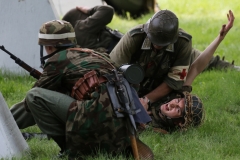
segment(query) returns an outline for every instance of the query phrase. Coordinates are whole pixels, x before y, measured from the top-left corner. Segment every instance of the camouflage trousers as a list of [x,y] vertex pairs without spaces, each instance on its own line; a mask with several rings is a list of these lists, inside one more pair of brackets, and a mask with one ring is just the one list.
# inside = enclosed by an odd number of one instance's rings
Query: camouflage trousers
[[60,136],[65,135],[65,126],[67,118],[67,112],[69,107],[71,103],[75,101],[76,100],[64,94],[41,88],[36,87],[28,91],[26,98],[26,103],[36,123],[43,133],[50,135],[56,136]]

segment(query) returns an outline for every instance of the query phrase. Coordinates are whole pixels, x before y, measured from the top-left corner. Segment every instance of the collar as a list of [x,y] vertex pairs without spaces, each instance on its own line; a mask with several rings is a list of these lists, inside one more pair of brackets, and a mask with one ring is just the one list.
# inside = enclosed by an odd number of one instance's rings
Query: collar
[[[147,37],[146,37],[143,42],[141,49],[144,50],[151,50],[152,48],[152,44],[149,38]],[[165,50],[169,52],[174,52],[174,44],[169,44]]]

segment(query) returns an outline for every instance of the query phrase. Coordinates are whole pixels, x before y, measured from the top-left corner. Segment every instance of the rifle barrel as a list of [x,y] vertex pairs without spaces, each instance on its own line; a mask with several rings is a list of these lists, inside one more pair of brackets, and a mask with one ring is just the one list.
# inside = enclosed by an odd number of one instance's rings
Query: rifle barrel
[[2,46],[4,45],[0,46],[0,49],[4,51],[5,52],[10,55],[10,59],[11,57],[15,62],[16,63],[23,68],[29,72],[31,76],[32,76],[37,79],[39,79],[42,73],[37,70],[33,68],[17,57],[7,50],[6,50],[4,46]]

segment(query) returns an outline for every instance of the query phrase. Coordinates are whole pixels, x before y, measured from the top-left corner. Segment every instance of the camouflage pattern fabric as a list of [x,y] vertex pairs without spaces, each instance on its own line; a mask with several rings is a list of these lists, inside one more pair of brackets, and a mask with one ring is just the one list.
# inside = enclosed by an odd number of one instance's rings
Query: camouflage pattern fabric
[[39,39],[38,43],[39,45],[50,46],[59,46],[63,44],[76,44],[76,42],[74,30],[70,23],[66,21],[55,20],[44,23],[39,30]]
[[99,148],[105,151],[110,152],[117,153],[123,151],[126,147],[130,145],[129,137],[126,137],[127,133],[127,129],[125,123],[126,118],[116,118],[113,111],[107,91],[106,85],[102,84],[99,88],[99,91],[95,91],[92,95],[93,99],[84,101],[77,101],[75,105],[69,108],[69,113],[68,120],[66,125],[67,147],[70,151],[70,156],[79,153],[80,155],[93,153],[99,150]]
[[[114,117],[112,107],[104,84],[103,83],[99,89],[92,93],[92,100],[78,101],[74,107],[70,109],[69,117],[66,124],[67,134],[68,148],[72,149],[74,154],[79,149],[85,153],[89,153],[96,150],[93,148],[100,147],[109,152],[116,151],[114,152],[122,151],[126,146],[130,145],[127,134],[124,119],[117,119]],[[90,53],[73,50],[64,50],[52,56],[45,64],[43,73],[39,80],[35,83],[34,87],[40,87],[55,91],[58,91],[66,94],[70,93],[73,86],[79,78],[83,77],[84,74],[94,69],[100,76],[111,72],[112,68],[106,61]]]
[[[66,93],[71,92],[72,88],[79,78],[83,77],[84,74],[92,70],[96,70],[99,75],[103,75],[111,72],[112,68],[107,62],[103,60],[98,57],[94,56],[89,53],[77,51],[72,51],[64,50],[60,52],[49,58],[44,66],[44,69],[42,75],[39,80],[35,83],[34,87],[40,87],[48,89],[55,91],[57,91],[61,90],[61,92]],[[103,55],[107,56],[109,55],[105,54]]]

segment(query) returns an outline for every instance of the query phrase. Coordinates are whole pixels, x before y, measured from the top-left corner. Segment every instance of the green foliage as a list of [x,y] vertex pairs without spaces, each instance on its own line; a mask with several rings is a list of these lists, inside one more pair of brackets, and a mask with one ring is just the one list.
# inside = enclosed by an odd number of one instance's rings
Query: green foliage
[[[191,128],[185,132],[163,135],[149,131],[140,134],[140,138],[153,150],[156,159],[174,160],[185,159],[223,160],[228,159],[235,160],[239,159],[240,155],[239,149],[240,129],[240,102],[239,98],[240,92],[239,72],[235,71],[220,71],[214,70],[212,71],[205,71],[196,78],[193,84],[193,92],[201,97],[204,104],[206,117],[203,125],[197,128]],[[238,44],[238,37],[240,34],[238,17],[240,16],[240,3],[236,0],[227,1],[223,0],[183,0],[179,1],[175,0],[158,0],[160,8],[174,11],[179,18],[180,26],[193,36],[193,46],[198,49],[202,50],[217,36],[222,24],[227,23],[226,15],[230,9],[234,12],[235,18],[234,26],[218,49],[216,53],[222,56],[225,55],[227,60],[235,60],[235,64],[240,65],[240,56],[238,56],[240,48]],[[23,99],[26,93],[34,84],[35,80],[27,75],[22,76],[14,74],[0,72],[0,90],[6,100],[9,107],[13,104]],[[22,159],[57,159],[56,156],[59,150],[58,146],[51,140],[43,140],[33,139],[28,141],[31,151]],[[125,33],[131,28],[140,23],[144,23],[150,18],[152,14],[148,14],[137,20],[127,19],[122,19],[115,16],[109,27],[116,28]],[[99,153],[99,155],[86,157],[89,159],[123,159],[123,157],[111,158],[104,154]],[[40,132],[37,126],[33,126],[21,131],[28,132]]]

